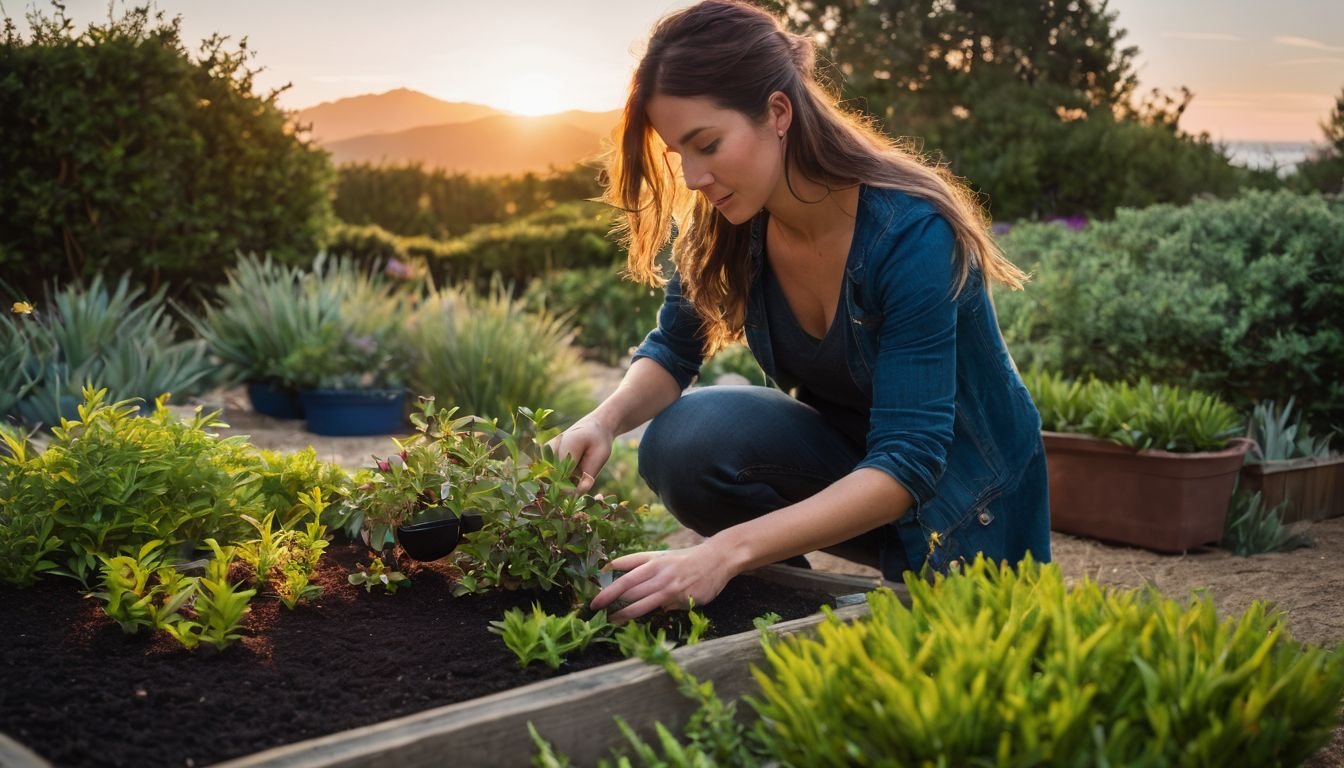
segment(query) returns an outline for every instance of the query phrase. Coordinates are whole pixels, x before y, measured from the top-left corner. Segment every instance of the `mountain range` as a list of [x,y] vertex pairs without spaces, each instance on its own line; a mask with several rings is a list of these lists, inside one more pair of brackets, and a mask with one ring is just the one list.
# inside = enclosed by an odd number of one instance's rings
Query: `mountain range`
[[300,126],[309,126],[309,134],[317,144],[331,153],[333,163],[401,164],[418,161],[426,167],[476,175],[519,174],[568,167],[597,156],[620,119],[620,111],[598,112],[571,111],[538,117],[516,115],[478,104],[444,101],[413,90],[399,89],[379,94],[361,95],[324,103],[298,111],[294,118]]

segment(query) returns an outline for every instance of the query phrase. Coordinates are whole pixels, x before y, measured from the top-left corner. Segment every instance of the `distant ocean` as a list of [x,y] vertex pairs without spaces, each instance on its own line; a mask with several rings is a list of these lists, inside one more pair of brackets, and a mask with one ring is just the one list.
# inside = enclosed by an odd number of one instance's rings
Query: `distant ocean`
[[1320,149],[1321,145],[1308,142],[1267,142],[1229,141],[1224,144],[1233,164],[1256,169],[1265,169],[1277,165],[1282,175],[1289,172],[1310,155]]

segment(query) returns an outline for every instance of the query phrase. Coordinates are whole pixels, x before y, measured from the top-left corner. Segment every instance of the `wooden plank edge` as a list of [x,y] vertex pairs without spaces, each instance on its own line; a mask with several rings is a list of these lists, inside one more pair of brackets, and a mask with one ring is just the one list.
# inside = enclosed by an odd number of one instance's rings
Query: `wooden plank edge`
[[0,732],[0,765],[4,768],[53,768],[52,764],[12,738]]
[[[623,741],[612,719],[621,715],[639,734],[651,734],[656,720],[675,727],[694,710],[694,703],[682,696],[664,671],[635,658],[589,670],[293,744],[285,745],[217,764],[215,768],[351,768],[380,765],[391,759],[402,767],[442,765],[449,756],[454,764],[527,765],[535,749],[526,730],[529,720],[547,740],[581,764],[593,763]],[[759,634],[754,630],[675,650],[672,657],[696,678],[708,679],[712,670],[736,670],[743,680],[727,680],[725,672],[714,678],[717,692],[729,697],[751,678],[747,665],[763,658]],[[772,626],[771,630],[782,637],[807,630],[826,620],[822,613]],[[867,614],[867,604],[836,609],[833,614],[846,622]]]

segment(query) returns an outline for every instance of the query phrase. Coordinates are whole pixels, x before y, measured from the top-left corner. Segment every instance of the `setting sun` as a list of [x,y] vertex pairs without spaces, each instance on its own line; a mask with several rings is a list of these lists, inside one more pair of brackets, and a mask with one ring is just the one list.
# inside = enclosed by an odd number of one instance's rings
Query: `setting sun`
[[521,115],[536,116],[556,113],[571,108],[574,101],[574,96],[560,79],[543,72],[519,73],[500,84],[502,98],[496,102],[496,106]]

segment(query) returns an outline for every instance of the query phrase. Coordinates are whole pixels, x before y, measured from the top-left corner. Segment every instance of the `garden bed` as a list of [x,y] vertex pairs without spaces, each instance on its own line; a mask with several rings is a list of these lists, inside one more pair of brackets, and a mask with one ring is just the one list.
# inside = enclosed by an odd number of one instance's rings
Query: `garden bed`
[[[0,730],[45,759],[62,766],[204,765],[383,721],[541,681],[557,675],[540,666],[520,670],[513,654],[486,627],[509,608],[529,606],[533,594],[507,593],[452,598],[449,575],[439,566],[413,570],[414,586],[390,595],[349,585],[344,579],[361,555],[354,547],[333,546],[314,580],[326,589],[316,604],[289,612],[272,599],[255,599],[243,642],[222,652],[186,651],[164,634],[127,636],[68,580],[50,577],[29,590],[0,589],[0,611],[8,625],[9,640],[0,651]],[[788,620],[813,614],[830,597],[748,575],[734,580],[719,598],[704,607],[715,637],[752,630],[752,619],[772,610]],[[603,644],[564,665],[561,672],[574,672],[621,659],[614,646]],[[565,605],[550,597],[549,610],[560,611]]]

